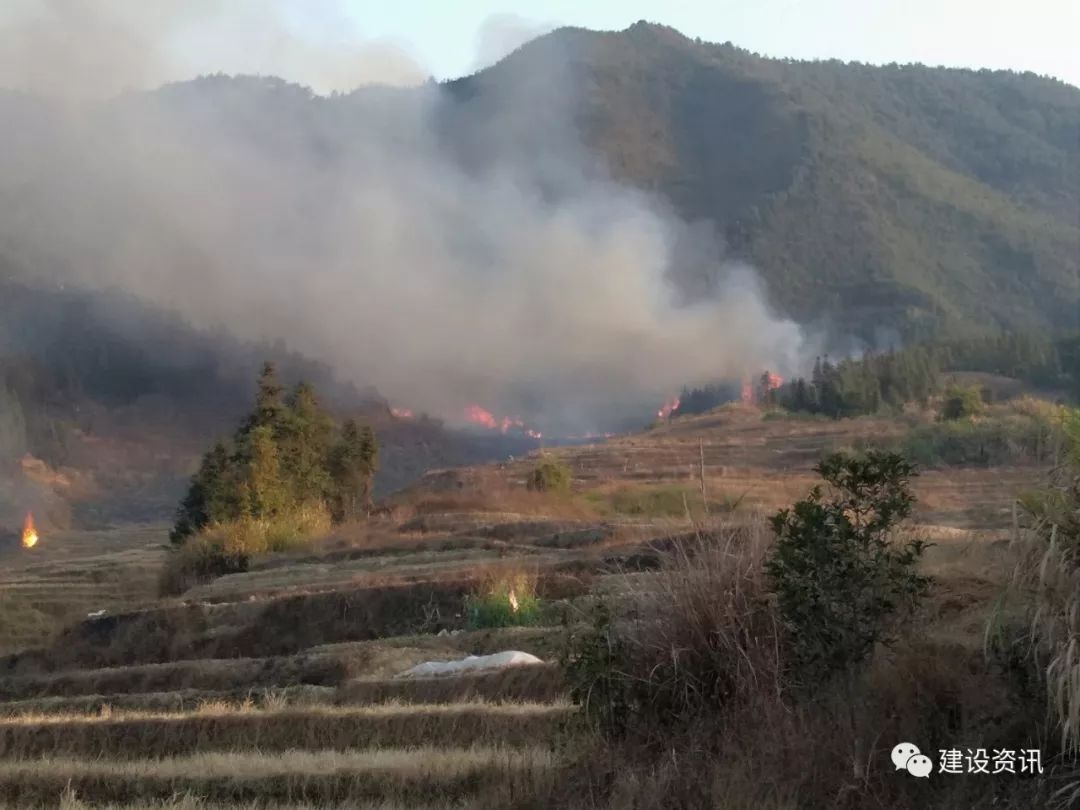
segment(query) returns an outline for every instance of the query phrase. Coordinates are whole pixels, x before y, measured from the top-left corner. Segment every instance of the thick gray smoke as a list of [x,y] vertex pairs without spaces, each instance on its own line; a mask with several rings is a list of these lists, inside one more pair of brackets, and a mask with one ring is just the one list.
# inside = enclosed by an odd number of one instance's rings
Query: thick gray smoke
[[[332,363],[343,376],[377,387],[393,404],[456,419],[471,402],[548,430],[576,432],[601,428],[623,416],[647,414],[686,383],[792,367],[802,353],[800,330],[770,313],[751,268],[726,261],[707,229],[683,225],[657,200],[614,183],[579,145],[570,123],[573,100],[556,51],[537,47],[519,67],[504,61],[471,101],[454,87],[368,88],[346,96],[322,97],[276,81],[212,78],[96,103],[57,104],[16,97],[3,100],[9,125],[0,134],[0,192],[12,214],[0,220],[0,246],[24,271],[97,287],[115,286],[179,311],[201,326],[227,325],[240,336],[286,340],[291,347]],[[20,70],[7,75],[47,78],[31,89],[63,90],[64,77],[36,62],[37,37],[77,47],[69,16],[58,15],[49,23],[10,25],[0,33],[0,47],[19,42]],[[124,23],[136,31],[131,57],[160,70],[160,54],[172,47],[175,30],[127,15]],[[142,76],[109,66],[111,86],[139,86]],[[691,304],[672,279],[703,278]],[[122,1],[73,4],[53,0],[52,7],[117,9]],[[176,4],[178,18],[190,25],[191,3]],[[106,14],[86,31],[113,24]]]

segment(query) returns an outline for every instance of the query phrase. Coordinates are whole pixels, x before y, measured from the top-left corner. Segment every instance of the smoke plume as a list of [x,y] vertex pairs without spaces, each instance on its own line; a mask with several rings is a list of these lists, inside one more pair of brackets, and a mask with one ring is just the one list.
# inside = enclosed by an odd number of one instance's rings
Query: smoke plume
[[[752,268],[726,260],[710,229],[682,224],[661,201],[615,183],[581,146],[571,122],[575,101],[554,37],[527,47],[493,69],[480,86],[369,87],[329,98],[276,80],[214,77],[89,103],[56,103],[36,94],[85,99],[175,74],[205,15],[220,22],[224,2],[173,3],[171,15],[129,12],[143,5],[104,0],[77,4],[51,0],[48,15],[11,20],[0,31],[1,75],[18,77],[27,95],[0,96],[6,120],[19,122],[0,131],[0,192],[12,213],[0,222],[0,244],[6,259],[30,275],[100,288],[119,287],[209,328],[223,324],[243,337],[276,339],[335,366],[344,377],[375,386],[395,404],[455,419],[470,402],[556,432],[600,429],[625,417],[646,415],[685,383],[791,367],[802,349],[800,329],[770,312]],[[334,17],[309,17],[305,35],[282,22],[296,6],[278,3],[259,36],[303,62],[313,52],[298,45],[329,33]],[[330,57],[306,63],[307,77],[402,78],[397,55],[374,52],[378,68],[340,61],[330,46]],[[125,45],[107,56],[88,55],[120,29]]]

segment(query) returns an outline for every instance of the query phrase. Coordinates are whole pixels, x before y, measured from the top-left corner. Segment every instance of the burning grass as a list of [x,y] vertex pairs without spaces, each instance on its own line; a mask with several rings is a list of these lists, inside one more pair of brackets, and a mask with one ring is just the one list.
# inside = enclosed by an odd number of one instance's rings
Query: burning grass
[[35,547],[39,540],[39,535],[33,517],[32,513],[28,512],[26,515],[21,535],[21,545],[26,549],[31,549]]
[[542,604],[537,592],[538,576],[518,568],[518,570],[493,571],[466,600],[466,608],[469,626],[473,629],[532,625],[542,623]]

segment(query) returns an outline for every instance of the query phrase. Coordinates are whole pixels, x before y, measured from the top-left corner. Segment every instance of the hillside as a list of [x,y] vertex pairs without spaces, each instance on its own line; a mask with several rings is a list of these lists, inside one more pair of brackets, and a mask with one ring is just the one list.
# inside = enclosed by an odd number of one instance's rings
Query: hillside
[[663,196],[688,223],[703,221],[723,234],[733,254],[751,259],[765,277],[773,303],[801,322],[828,321],[872,335],[875,328],[894,328],[906,337],[989,329],[1063,329],[1077,326],[1080,284],[1080,88],[1030,74],[891,65],[882,66],[762,58],[733,46],[693,41],[666,27],[639,23],[623,32],[603,33],[564,28],[527,45],[492,68],[448,85],[451,95],[481,119],[502,95],[523,84],[545,103],[527,128],[530,148],[559,137],[558,126],[544,114],[565,95],[550,89],[551,82],[567,89],[574,119],[585,141],[618,178]]
[[[65,144],[63,116],[22,96],[0,93],[0,111],[22,125],[4,136],[0,168],[0,199],[9,200],[10,215],[0,228],[4,263],[34,277],[55,269],[58,248],[71,240],[80,264],[131,258],[110,252],[141,229],[177,250],[166,259],[185,267],[212,263],[205,244],[191,244],[190,212],[149,206],[128,167],[184,200],[237,186],[250,192],[214,202],[209,215],[227,218],[231,230],[213,237],[237,239],[223,260],[251,260],[240,240],[270,236],[251,211],[279,192],[277,176],[304,189],[308,173],[332,168],[361,185],[367,177],[347,175],[351,164],[382,137],[406,134],[421,157],[429,137],[441,139],[459,165],[474,175],[509,162],[524,166],[557,194],[562,174],[605,174],[650,193],[687,223],[686,250],[674,271],[691,299],[701,295],[716,264],[695,236],[715,230],[733,258],[748,259],[761,272],[773,306],[802,323],[826,324],[835,335],[898,333],[905,339],[999,329],[1060,331],[1080,326],[1080,88],[1030,74],[893,65],[883,66],[763,58],[730,44],[704,44],[663,26],[639,23],[620,33],[561,29],[527,44],[487,70],[440,86],[439,105],[425,107],[428,89],[367,88],[326,99],[277,79],[207,77],[117,99],[99,112],[103,139],[118,139],[125,127],[145,126],[142,139],[168,135],[163,154],[191,147],[213,157],[210,176],[180,179],[162,173],[154,151],[105,153],[97,165],[83,165]],[[58,222],[45,248],[29,241],[38,221],[53,218],[57,207],[77,217],[79,185],[98,183],[101,173],[114,175],[95,197],[99,234],[86,241]],[[324,239],[322,220],[296,219],[292,200],[285,199],[279,226],[316,231],[285,234],[284,248],[295,251],[297,238]],[[300,198],[317,216],[335,213],[328,201]],[[42,161],[52,161],[65,171],[58,178],[38,174]],[[247,153],[248,163],[225,163],[237,149]],[[342,188],[313,186],[309,193],[344,193]],[[139,286],[127,273],[105,281]],[[62,203],[50,195],[68,189]]]
[[[560,659],[570,637],[585,632],[599,603],[656,616],[672,548],[716,545],[725,564],[766,537],[761,517],[802,497],[816,481],[811,466],[831,449],[909,434],[913,420],[881,417],[834,421],[768,419],[754,407],[730,406],[603,443],[551,451],[572,473],[570,493],[527,491],[524,481],[539,457],[430,475],[389,501],[392,510],[363,522],[343,525],[308,548],[254,558],[249,570],[196,585],[176,599],[154,599],[154,577],[165,556],[160,527],[49,534],[32,553],[9,550],[0,582],[0,705],[0,801],[12,806],[52,806],[66,788],[76,796],[63,807],[318,807],[485,808],[830,807],[843,777],[844,730],[829,725],[789,762],[738,748],[718,761],[757,774],[766,760],[771,778],[715,783],[679,772],[668,787],[674,797],[699,782],[710,802],[680,804],[662,799],[663,772],[610,780],[583,770],[597,740],[581,730]],[[1015,698],[984,653],[985,624],[1013,570],[1008,539],[1013,496],[1041,480],[1046,459],[1018,457],[1000,465],[927,467],[916,482],[917,508],[911,532],[934,542],[924,561],[936,584],[908,639],[874,671],[884,677],[867,780],[848,807],[978,807],[991,780],[959,776],[926,784],[895,775],[888,750],[914,726],[936,730],[925,745],[1020,745],[1041,712],[1006,714]],[[538,595],[540,609],[526,627],[479,623],[470,607],[484,589],[506,577],[522,577]],[[470,674],[401,678],[413,665],[505,651],[528,651],[544,663]],[[1008,784],[1019,796],[1008,807],[1034,807],[1040,781],[1021,779]],[[770,723],[747,722],[770,741],[779,747]]]
[[255,374],[265,359],[274,360],[288,385],[304,379],[317,387],[327,406],[337,414],[357,417],[374,427],[382,445],[378,492],[387,494],[406,485],[431,468],[501,457],[536,444],[524,438],[470,435],[450,430],[434,419],[396,419],[379,393],[341,381],[329,367],[289,350],[283,343],[265,344],[239,340],[223,330],[198,330],[178,316],[116,292],[98,293],[0,280],[0,543],[32,508],[48,528],[103,525],[118,521],[163,519],[171,515],[200,456],[213,439],[230,433],[252,400]]
[[[287,378],[312,377],[340,409],[360,408],[384,433],[384,492],[402,485],[431,467],[501,456],[521,449],[451,437],[438,424],[395,421],[373,386],[385,379],[438,402],[440,414],[460,415],[463,403],[557,420],[574,395],[587,416],[564,433],[597,432],[599,411],[620,430],[646,421],[656,391],[601,389],[607,373],[576,376],[545,312],[512,319],[488,316],[544,293],[559,309],[583,302],[582,324],[594,320],[596,301],[548,290],[556,282],[572,287],[578,253],[549,261],[566,275],[509,281],[505,296],[489,298],[484,274],[508,274],[517,259],[546,245],[552,213],[531,198],[584,192],[588,203],[573,226],[585,230],[606,211],[603,180],[609,175],[644,192],[650,206],[677,214],[671,269],[689,302],[707,294],[722,252],[709,238],[718,233],[729,258],[749,260],[760,272],[773,308],[837,339],[834,351],[848,350],[852,335],[881,342],[996,329],[1059,332],[1080,327],[1080,90],[1050,79],[1015,73],[765,59],[732,46],[695,42],[668,28],[641,23],[619,33],[563,29],[529,43],[487,70],[440,86],[405,90],[370,88],[326,99],[281,79],[213,76],[125,96],[90,109],[85,120],[26,96],[0,92],[0,114],[15,123],[0,138],[0,325],[0,451],[11,465],[27,452],[51,465],[125,471],[106,488],[131,516],[158,517],[170,508],[193,457],[244,408],[253,371],[268,354],[284,364]],[[520,198],[505,196],[498,176],[508,165],[531,181]],[[647,384],[677,352],[661,349],[636,375]],[[461,291],[456,319],[440,320],[447,295]],[[447,283],[418,304],[417,291],[432,278]],[[22,497],[13,497],[2,522],[18,521]],[[548,375],[528,369],[539,345]],[[597,300],[622,292],[609,283],[594,288]],[[608,357],[605,372],[641,353]],[[470,332],[501,321],[504,331]],[[439,275],[456,261],[461,277]],[[600,182],[581,191],[582,176]],[[510,336],[523,344],[500,351]]]

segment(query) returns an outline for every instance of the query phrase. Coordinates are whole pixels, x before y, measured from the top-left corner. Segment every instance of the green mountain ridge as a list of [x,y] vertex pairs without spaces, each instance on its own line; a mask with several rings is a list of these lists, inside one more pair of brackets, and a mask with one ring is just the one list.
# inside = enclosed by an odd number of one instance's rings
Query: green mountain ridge
[[[482,168],[507,155],[543,174],[546,160],[565,172],[566,154],[585,153],[569,163],[640,189],[694,228],[720,233],[730,257],[747,260],[760,271],[776,310],[801,322],[831,324],[834,333],[870,336],[884,328],[906,340],[1000,330],[1063,331],[1080,326],[1080,89],[1053,79],[1012,72],[762,58],[732,45],[702,43],[663,26],[639,22],[621,33],[562,28],[526,44],[488,69],[438,86],[440,102],[427,121],[465,168]],[[413,123],[424,89],[363,88],[350,94],[323,98],[281,79],[213,76],[120,97],[101,112],[117,128],[163,110],[178,133],[216,132],[300,173],[348,163],[354,134]],[[0,110],[30,124],[5,136],[15,145],[15,177],[52,136],[38,137],[55,125],[30,99],[0,96]],[[104,209],[106,234],[129,228],[170,230],[170,223],[153,221],[116,186],[117,203]],[[0,188],[15,235],[32,204],[55,208],[25,180]]]
[[993,330],[1063,330],[1078,326],[1080,291],[1080,88],[1031,74],[893,65],[881,66],[761,58],[732,46],[700,43],[662,26],[639,23],[622,32],[600,33],[565,28],[527,45],[494,67],[458,83],[487,89],[526,71],[540,69],[553,52],[566,55],[559,74],[575,86],[574,115],[586,144],[604,159],[614,177],[665,197],[686,221],[709,220],[725,235],[733,254],[750,259],[763,275],[777,308],[800,321],[839,319],[863,334],[884,325],[909,338]]
[[[879,344],[1004,330],[1059,333],[1080,329],[1080,88],[1028,73],[766,59],[727,44],[702,44],[665,27],[641,23],[619,33],[561,29],[528,43],[490,68],[434,88],[369,88],[326,98],[277,78],[211,76],[124,96],[92,110],[102,138],[136,129],[142,118],[169,125],[176,145],[201,148],[228,170],[210,180],[276,193],[266,165],[290,179],[347,169],[364,128],[406,131],[424,144],[429,137],[465,168],[481,170],[508,155],[512,164],[613,179],[639,189],[697,233],[719,233],[731,258],[748,260],[760,273],[776,311],[844,338],[854,335]],[[124,176],[128,154],[105,151],[100,162],[64,129],[65,116],[44,102],[21,94],[0,93],[0,114],[13,123],[0,136],[0,397],[19,404],[0,425],[0,443],[10,460],[29,450],[56,464],[65,464],[64,431],[75,425],[85,434],[179,424],[175,412],[192,422],[181,437],[195,445],[247,400],[250,374],[262,348],[190,330],[180,316],[163,317],[150,301],[128,304],[103,282],[93,298],[137,313],[129,327],[82,311],[75,285],[83,266],[107,269],[113,248],[134,233],[164,247],[161,254],[198,280],[204,246],[139,196],[156,176]],[[400,485],[430,466],[505,451],[462,444],[431,424],[398,423],[381,402],[366,415],[383,423],[387,484]],[[239,207],[226,214],[228,236],[274,237]],[[146,168],[158,161],[150,136],[138,143]],[[198,209],[208,188],[179,188]],[[288,217],[291,238],[317,218]],[[261,171],[248,173],[232,159],[239,153]],[[701,278],[680,278],[692,300]],[[471,215],[455,198],[454,215]],[[134,416],[114,419],[118,406]]]

